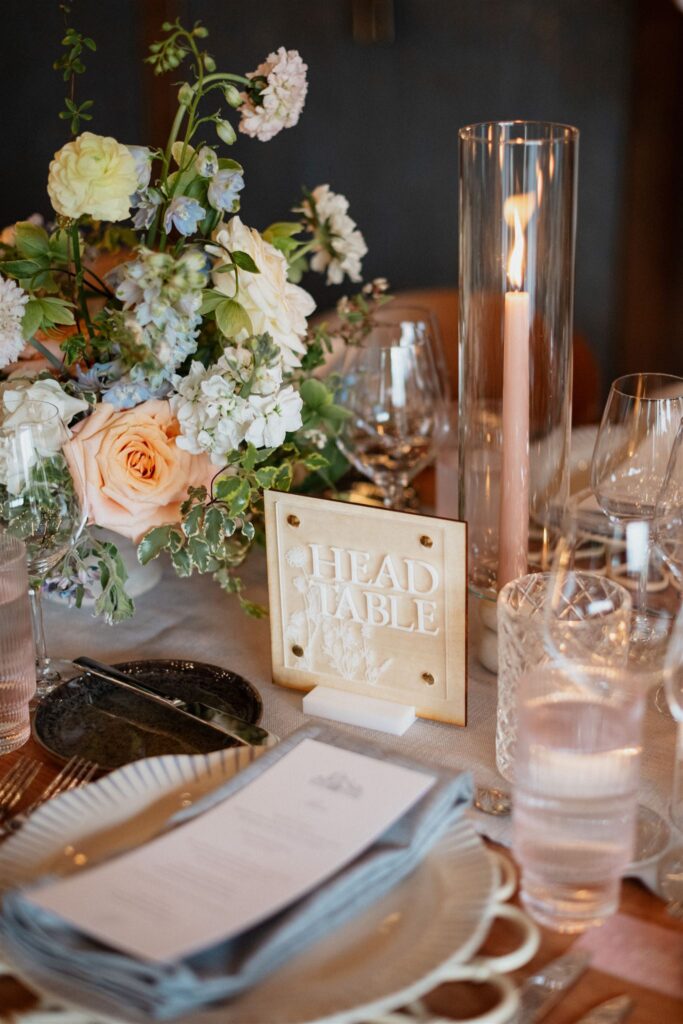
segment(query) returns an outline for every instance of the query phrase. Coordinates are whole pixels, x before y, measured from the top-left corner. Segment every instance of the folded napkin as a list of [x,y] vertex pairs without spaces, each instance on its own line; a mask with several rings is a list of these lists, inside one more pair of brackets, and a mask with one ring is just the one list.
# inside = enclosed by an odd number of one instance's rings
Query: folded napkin
[[449,827],[459,819],[472,799],[472,784],[469,774],[454,774],[434,765],[422,764],[401,757],[374,743],[362,742],[327,725],[309,724],[291,735],[221,787],[175,817],[174,823],[185,822],[239,791],[305,739],[311,738],[431,774],[437,781],[413,807],[360,856],[317,889],[258,926],[198,954],[172,964],[146,963],[97,943],[54,914],[31,904],[22,889],[6,895],[0,915],[0,946],[5,957],[27,982],[69,1003],[136,1022],[172,1020],[235,997],[327,933],[346,922],[408,875]]

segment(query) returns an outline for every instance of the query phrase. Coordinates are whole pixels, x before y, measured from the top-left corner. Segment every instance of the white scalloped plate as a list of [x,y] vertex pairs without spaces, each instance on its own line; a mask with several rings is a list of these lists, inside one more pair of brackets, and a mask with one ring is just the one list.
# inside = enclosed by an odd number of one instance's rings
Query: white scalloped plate
[[[181,1018],[193,1024],[303,1024],[314,1021],[330,1024],[348,1024],[408,1003],[434,988],[445,963],[465,962],[484,940],[496,885],[496,873],[491,859],[468,821],[462,821],[436,845],[419,868],[407,879],[357,917],[229,1004]],[[251,752],[235,748],[201,756],[171,756],[134,762],[89,786],[57,798],[38,811],[24,829],[0,847],[0,887],[8,888],[49,872],[65,873],[147,840],[162,830],[166,821],[181,808],[234,774]]]

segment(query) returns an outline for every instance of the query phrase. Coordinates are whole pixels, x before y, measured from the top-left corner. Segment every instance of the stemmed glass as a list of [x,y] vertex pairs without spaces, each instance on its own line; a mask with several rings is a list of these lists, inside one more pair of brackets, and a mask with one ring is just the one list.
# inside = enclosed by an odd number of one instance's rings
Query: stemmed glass
[[0,426],[0,526],[26,544],[37,663],[37,696],[43,696],[65,677],[74,674],[67,661],[63,664],[47,657],[41,602],[41,587],[47,577],[75,544],[85,524],[86,513],[79,496],[84,490],[74,486],[75,467],[69,468],[62,449],[69,436],[56,407],[44,402],[27,402],[22,408],[22,417],[19,423]]
[[[677,724],[677,735],[674,759],[674,774],[670,812],[671,818],[678,829],[683,833],[683,612],[678,617],[671,644],[665,674],[665,691],[671,713]],[[658,880],[661,891],[667,899],[669,913],[677,917],[683,917],[683,845],[679,844],[667,852],[661,859],[658,865]],[[683,547],[683,533],[678,539]]]
[[399,325],[403,342],[411,342],[426,340],[431,347],[434,361],[445,401],[448,405],[452,400],[452,386],[445,355],[444,346],[437,320],[433,312],[426,307],[403,302],[398,299],[393,299],[380,307],[373,315],[374,322],[378,324]]
[[405,508],[405,490],[412,478],[433,459],[447,429],[447,413],[443,390],[429,337],[406,335],[400,323],[378,323],[359,345],[349,347],[346,353],[337,400],[351,413],[344,423],[338,439],[339,448],[349,461],[380,488],[385,508]]
[[683,378],[657,373],[638,373],[619,378],[613,382],[603,415],[592,458],[591,473],[592,489],[601,508],[613,521],[622,523],[631,519],[652,521],[663,484],[672,447],[683,416]]

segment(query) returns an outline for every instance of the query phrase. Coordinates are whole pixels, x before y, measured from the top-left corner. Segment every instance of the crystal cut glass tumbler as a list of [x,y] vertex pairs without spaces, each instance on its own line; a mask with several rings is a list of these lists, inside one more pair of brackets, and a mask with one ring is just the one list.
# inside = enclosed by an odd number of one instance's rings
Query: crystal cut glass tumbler
[[562,668],[547,666],[523,677],[519,683],[519,734],[516,759],[513,810],[513,849],[521,869],[521,898],[525,907],[537,921],[560,932],[575,933],[599,925],[618,908],[621,877],[633,857],[642,739],[644,696],[638,678],[625,670],[573,663]]
[[591,662],[607,665],[625,665],[627,657],[631,603],[629,592],[619,584],[596,573],[576,571],[563,574],[561,587],[553,573],[533,573],[510,582],[500,592],[497,603],[499,659],[496,743],[496,761],[499,772],[509,781],[513,781],[517,734],[518,682],[522,676],[536,668],[551,663]]
[[19,540],[6,533],[0,533],[0,754],[8,753],[24,744],[30,735],[29,703],[36,689],[36,673],[35,656],[28,591],[29,587],[25,545]]

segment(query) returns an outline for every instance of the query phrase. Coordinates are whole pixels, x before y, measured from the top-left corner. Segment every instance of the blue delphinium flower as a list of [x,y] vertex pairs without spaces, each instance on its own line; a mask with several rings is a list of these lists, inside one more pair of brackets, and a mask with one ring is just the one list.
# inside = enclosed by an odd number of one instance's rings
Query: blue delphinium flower
[[238,198],[238,194],[244,187],[244,179],[241,173],[234,169],[224,169],[216,172],[211,179],[207,195],[209,202],[214,209],[227,212],[231,212],[235,209],[235,205]]
[[219,170],[218,157],[214,150],[207,146],[202,146],[198,152],[195,161],[195,169],[200,176],[206,178],[211,178]]
[[187,196],[179,196],[173,198],[169,204],[164,216],[164,230],[169,233],[173,225],[181,235],[187,236],[196,232],[199,223],[204,219],[206,212],[199,202]]
[[156,190],[145,190],[144,191],[135,193],[131,201],[131,205],[137,208],[133,218],[133,223],[136,230],[146,230],[151,224],[156,214],[158,207],[162,201],[161,196]]

